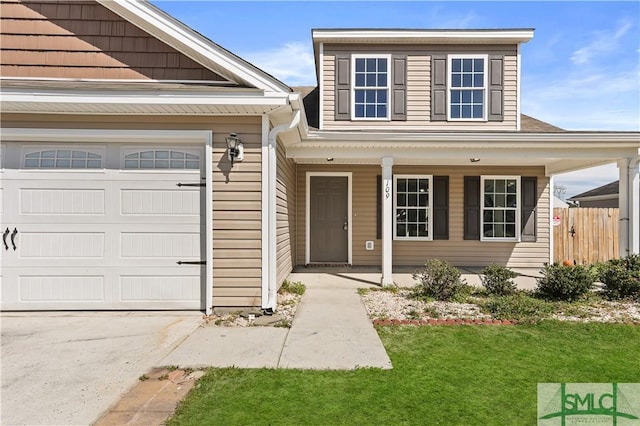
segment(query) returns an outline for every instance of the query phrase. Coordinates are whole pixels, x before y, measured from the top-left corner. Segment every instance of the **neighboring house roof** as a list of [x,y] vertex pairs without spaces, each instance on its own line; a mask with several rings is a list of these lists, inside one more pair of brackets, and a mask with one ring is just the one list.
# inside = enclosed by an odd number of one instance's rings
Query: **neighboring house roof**
[[574,201],[579,201],[601,199],[611,199],[618,198],[619,190],[619,181],[615,181],[590,190],[579,194],[568,199]]
[[553,208],[567,208],[570,206],[566,202],[559,198],[555,195],[553,195],[553,197],[552,204]]
[[534,118],[524,114],[521,114],[521,132],[534,132],[538,133],[555,132],[565,132],[565,130],[553,125]]

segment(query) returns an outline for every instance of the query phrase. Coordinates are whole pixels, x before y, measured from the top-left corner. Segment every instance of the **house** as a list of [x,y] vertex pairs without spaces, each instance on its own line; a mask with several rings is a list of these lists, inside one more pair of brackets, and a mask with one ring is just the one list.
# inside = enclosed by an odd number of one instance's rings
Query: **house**
[[579,203],[579,207],[606,208],[618,208],[619,192],[619,181],[615,181],[587,191],[571,197],[569,200]]
[[149,3],[128,0],[62,1],[13,1],[1,2],[1,83],[2,310],[91,309],[219,309],[246,306],[275,307],[277,288],[296,265],[352,265],[379,268],[382,285],[393,283],[393,267],[419,265],[432,256],[463,266],[482,266],[493,262],[512,267],[539,267],[553,257],[550,192],[556,174],[617,160],[621,176],[621,209],[632,219],[621,223],[621,248],[638,253],[638,152],[640,144],[637,132],[567,132],[520,113],[520,47],[533,38],[533,29],[460,30],[313,29],[318,87],[295,90],[197,33]]

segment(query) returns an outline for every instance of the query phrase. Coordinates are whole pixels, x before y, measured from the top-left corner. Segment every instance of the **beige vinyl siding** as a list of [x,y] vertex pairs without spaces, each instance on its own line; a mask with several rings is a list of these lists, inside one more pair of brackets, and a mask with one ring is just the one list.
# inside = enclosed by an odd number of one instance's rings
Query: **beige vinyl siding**
[[[323,114],[323,129],[332,130],[375,129],[421,130],[436,131],[443,130],[482,131],[512,131],[517,129],[517,54],[516,46],[419,46],[415,45],[399,46],[341,45],[324,45],[322,94]],[[504,55],[504,122],[465,122],[461,121],[441,122],[431,122],[431,88],[430,84],[431,68],[431,54],[443,54],[456,53],[473,54]],[[349,121],[335,121],[335,58],[337,54],[375,53],[386,54],[398,54],[407,56],[407,121],[369,121],[365,120]]]
[[277,215],[276,224],[276,252],[277,284],[279,287],[287,277],[296,264],[295,258],[296,224],[296,166],[293,160],[286,158],[285,150],[281,142],[278,142],[277,149],[276,204]]
[[[417,266],[423,264],[427,258],[437,258],[446,260],[458,266],[484,266],[493,262],[511,267],[540,267],[549,260],[549,190],[548,179],[544,175],[544,169],[540,167],[469,167],[417,166],[394,166],[393,174],[425,174],[449,176],[449,240],[421,241],[393,241],[393,266]],[[463,181],[465,176],[494,175],[538,176],[538,206],[536,210],[537,230],[537,241],[528,243],[486,242],[463,240]],[[298,220],[297,239],[297,256],[298,264],[304,264],[306,235],[305,188],[306,171],[315,171],[352,172],[353,185],[352,202],[352,254],[354,266],[381,266],[381,240],[376,239],[376,219],[377,215],[376,196],[376,176],[381,174],[381,166],[342,166],[298,165],[297,216]],[[372,251],[364,250],[366,240],[373,240],[376,248]]]
[[0,73],[4,77],[83,78],[117,79],[194,80],[224,80],[221,77],[169,46],[151,36],[98,3],[83,1],[53,2],[49,1],[22,3],[15,2],[7,3],[3,1],[0,5],[1,58]]
[[[262,130],[261,117],[243,117],[229,116],[225,117],[121,116],[102,116],[21,114],[2,114],[2,127],[55,128],[142,129],[213,130],[213,224],[213,299],[211,303],[215,307],[261,306],[261,150]],[[232,169],[228,161],[225,137],[235,131],[243,141],[245,149],[245,158],[243,162],[234,164]]]

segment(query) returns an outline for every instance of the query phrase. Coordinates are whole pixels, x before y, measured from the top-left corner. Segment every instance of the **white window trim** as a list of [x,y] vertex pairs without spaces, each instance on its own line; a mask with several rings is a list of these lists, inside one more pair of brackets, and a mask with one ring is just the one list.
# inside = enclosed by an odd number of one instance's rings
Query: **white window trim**
[[[433,241],[433,175],[403,174],[393,175],[393,189],[392,193],[393,199],[393,239],[400,241]],[[397,201],[397,179],[429,179],[429,205],[427,208],[428,230],[428,237],[397,237],[397,208],[398,210]]]
[[[351,54],[350,75],[350,97],[351,121],[390,121],[391,103],[391,54]],[[387,60],[387,84],[386,88],[387,92],[387,113],[386,117],[356,117],[355,112],[355,92],[356,88],[355,83],[355,65],[356,59],[361,59],[363,58],[381,58]],[[369,88],[368,89],[377,90],[381,89],[383,87],[378,87],[374,88]],[[368,88],[359,88],[360,89],[366,89]]]
[[[521,176],[501,175],[481,175],[480,190],[480,240],[483,242],[520,242],[521,236],[521,200],[522,196],[521,191]],[[504,237],[484,237],[484,211],[485,210],[484,203],[484,183],[486,179],[516,180],[516,205],[515,236],[514,238]]]
[[[457,122],[463,121],[464,122],[484,122],[488,121],[488,96],[488,54],[449,54],[447,57],[447,120]],[[483,118],[451,118],[451,106],[452,76],[452,59],[484,59],[483,84]],[[469,90],[479,90],[476,88],[469,88]],[[464,88],[456,88],[456,90],[464,90]]]

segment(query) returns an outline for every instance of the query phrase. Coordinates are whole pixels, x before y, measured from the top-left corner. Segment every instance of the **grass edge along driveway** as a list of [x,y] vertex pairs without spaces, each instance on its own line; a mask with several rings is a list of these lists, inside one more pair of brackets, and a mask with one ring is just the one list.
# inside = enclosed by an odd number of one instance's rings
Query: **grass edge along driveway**
[[545,321],[539,324],[508,327],[491,326],[381,327],[378,331],[393,363],[394,370],[362,369],[351,371],[333,371],[210,369],[182,403],[169,425],[223,424],[228,425],[299,425],[306,424],[339,425],[371,425],[378,424],[401,425],[435,424],[452,425],[536,425],[537,382],[606,382],[633,383],[640,382],[640,327],[622,324],[580,323]]

